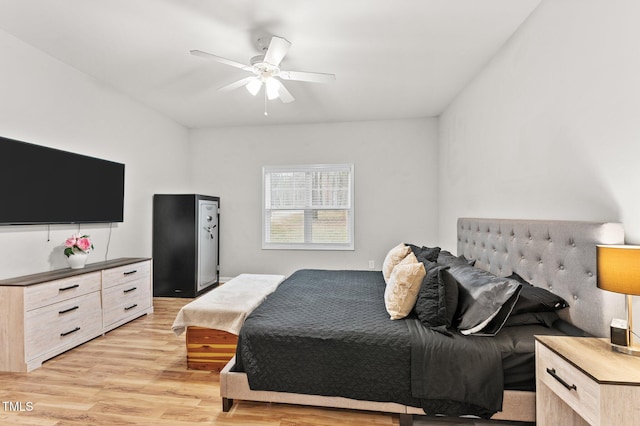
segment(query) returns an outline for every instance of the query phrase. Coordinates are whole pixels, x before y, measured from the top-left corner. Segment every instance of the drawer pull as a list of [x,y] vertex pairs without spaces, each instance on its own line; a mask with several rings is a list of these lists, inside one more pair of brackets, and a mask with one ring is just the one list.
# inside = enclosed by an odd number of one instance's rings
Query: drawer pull
[[554,369],[547,368],[546,370],[548,374],[549,374],[560,383],[567,389],[570,391],[573,390],[577,391],[577,388],[575,384],[569,385],[567,382],[557,375],[556,370]]
[[79,306],[75,306],[61,311],[59,311],[59,314],[64,314],[75,310],[79,308]]
[[129,271],[122,273],[126,276],[127,275],[131,275],[137,273],[137,270],[131,270],[133,271]]
[[134,308],[138,306],[137,304],[134,304],[130,306],[124,308],[125,311],[127,311]]
[[76,327],[75,329],[65,332],[61,333],[60,336],[63,337],[71,334],[76,332],[80,330],[80,327]]
[[137,287],[131,287],[133,288],[123,290],[123,293],[126,293],[124,294],[128,293],[137,289]]
[[59,291],[63,291],[70,290],[76,288],[80,287],[79,286],[79,284],[74,284],[76,285],[68,286],[70,287],[59,288]]

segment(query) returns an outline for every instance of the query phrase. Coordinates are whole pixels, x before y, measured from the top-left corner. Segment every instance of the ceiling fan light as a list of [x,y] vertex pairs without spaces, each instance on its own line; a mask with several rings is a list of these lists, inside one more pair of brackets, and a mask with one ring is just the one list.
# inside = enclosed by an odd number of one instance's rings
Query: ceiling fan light
[[255,79],[251,81],[245,86],[248,91],[254,96],[256,96],[260,89],[262,85],[261,81],[257,79]]
[[266,90],[268,99],[271,100],[275,99],[279,97],[279,89],[280,85],[278,81],[273,78],[268,78],[265,82]]

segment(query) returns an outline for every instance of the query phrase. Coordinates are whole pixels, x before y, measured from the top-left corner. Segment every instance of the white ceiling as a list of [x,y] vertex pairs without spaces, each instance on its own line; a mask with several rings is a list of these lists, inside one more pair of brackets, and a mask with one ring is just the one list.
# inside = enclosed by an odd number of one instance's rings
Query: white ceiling
[[[0,28],[37,48],[190,128],[218,126],[369,120],[437,116],[492,57],[538,4],[539,0],[33,0],[0,0]],[[230,92],[218,92],[217,88],[249,75],[245,71],[190,55],[188,50],[199,49],[243,63],[259,53],[254,40],[265,35],[278,35],[293,43],[281,65],[282,69],[336,74],[335,83],[319,84],[288,81],[284,83],[297,101],[285,105],[278,100],[268,102],[269,117],[263,116],[264,100],[260,95],[254,98],[243,88]]]

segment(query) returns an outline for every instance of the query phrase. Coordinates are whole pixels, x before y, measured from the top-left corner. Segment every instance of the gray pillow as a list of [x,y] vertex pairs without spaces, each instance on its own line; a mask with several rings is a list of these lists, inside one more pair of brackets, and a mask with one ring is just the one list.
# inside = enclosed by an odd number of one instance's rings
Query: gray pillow
[[441,248],[439,247],[428,247],[424,246],[420,247],[413,244],[406,243],[407,246],[409,246],[416,257],[420,262],[437,262],[438,258]]
[[563,298],[543,288],[533,286],[516,273],[514,273],[507,278],[516,280],[522,284],[522,291],[512,313],[517,314],[532,312],[537,312],[556,311],[570,306]]
[[470,260],[466,259],[464,255],[456,256],[449,252],[450,251],[442,250],[438,253],[437,263],[450,266],[457,265],[469,265],[473,266],[475,264],[475,260]]
[[[492,335],[498,332],[508,317],[517,301],[521,286],[517,281],[507,278],[500,278],[484,270],[459,262],[450,267],[449,271],[459,284],[459,297],[456,318],[457,328],[462,334],[485,334]],[[497,318],[489,329],[483,333],[483,329],[495,318]]]
[[456,312],[458,301],[458,285],[456,281],[447,271],[448,267],[434,263],[429,262],[424,264],[427,269],[427,274],[423,280],[414,309],[421,323],[427,327],[433,328],[440,327],[449,328],[452,324]]

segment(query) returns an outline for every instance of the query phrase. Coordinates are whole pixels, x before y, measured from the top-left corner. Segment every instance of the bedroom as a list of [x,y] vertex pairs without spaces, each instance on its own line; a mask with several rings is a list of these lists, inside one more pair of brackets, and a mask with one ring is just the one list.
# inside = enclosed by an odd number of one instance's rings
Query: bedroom
[[[634,159],[640,156],[640,126],[634,113],[640,110],[640,86],[636,80],[640,66],[637,44],[639,30],[635,24],[640,8],[634,1],[579,1],[543,0],[519,30],[438,117],[399,118],[344,123],[287,125],[190,130],[123,96],[90,77],[3,31],[0,35],[3,68],[2,91],[5,101],[0,106],[3,135],[128,163],[130,173],[124,222],[114,229],[108,256],[151,256],[151,195],[156,192],[204,192],[220,196],[225,202],[225,225],[221,231],[223,276],[231,277],[243,272],[286,273],[305,266],[366,269],[370,258],[380,263],[389,247],[402,239],[436,243],[455,251],[455,220],[460,216],[622,221],[629,244],[640,242],[640,225],[634,221],[640,210],[636,194],[638,172]],[[317,140],[353,140],[354,155],[364,163],[358,170],[360,182],[372,182],[356,194],[362,214],[357,223],[357,250],[346,255],[297,253],[285,260],[259,250],[259,219],[249,213],[260,197],[248,179],[234,179],[234,187],[223,184],[237,163],[226,160],[210,171],[208,157],[231,158],[242,163],[259,152],[269,159],[266,145],[289,151],[310,134],[316,138],[305,143],[305,154],[292,152],[296,161],[334,161],[331,152]],[[1,230],[2,278],[67,266],[63,258],[49,259],[53,250],[74,228],[53,226],[49,243],[45,229],[24,227]],[[422,154],[410,157],[411,175],[399,172],[407,156],[397,154],[393,168],[386,160],[396,150],[385,149],[390,139]],[[105,255],[108,232],[107,227],[93,227],[88,229],[96,240],[95,259]],[[400,204],[414,218],[389,224]],[[406,189],[412,178],[428,182],[415,190]],[[213,139],[226,141],[222,147],[205,143]],[[367,140],[368,148],[358,148],[355,140]],[[254,244],[249,253],[245,244]],[[20,253],[29,250],[29,259]]]

